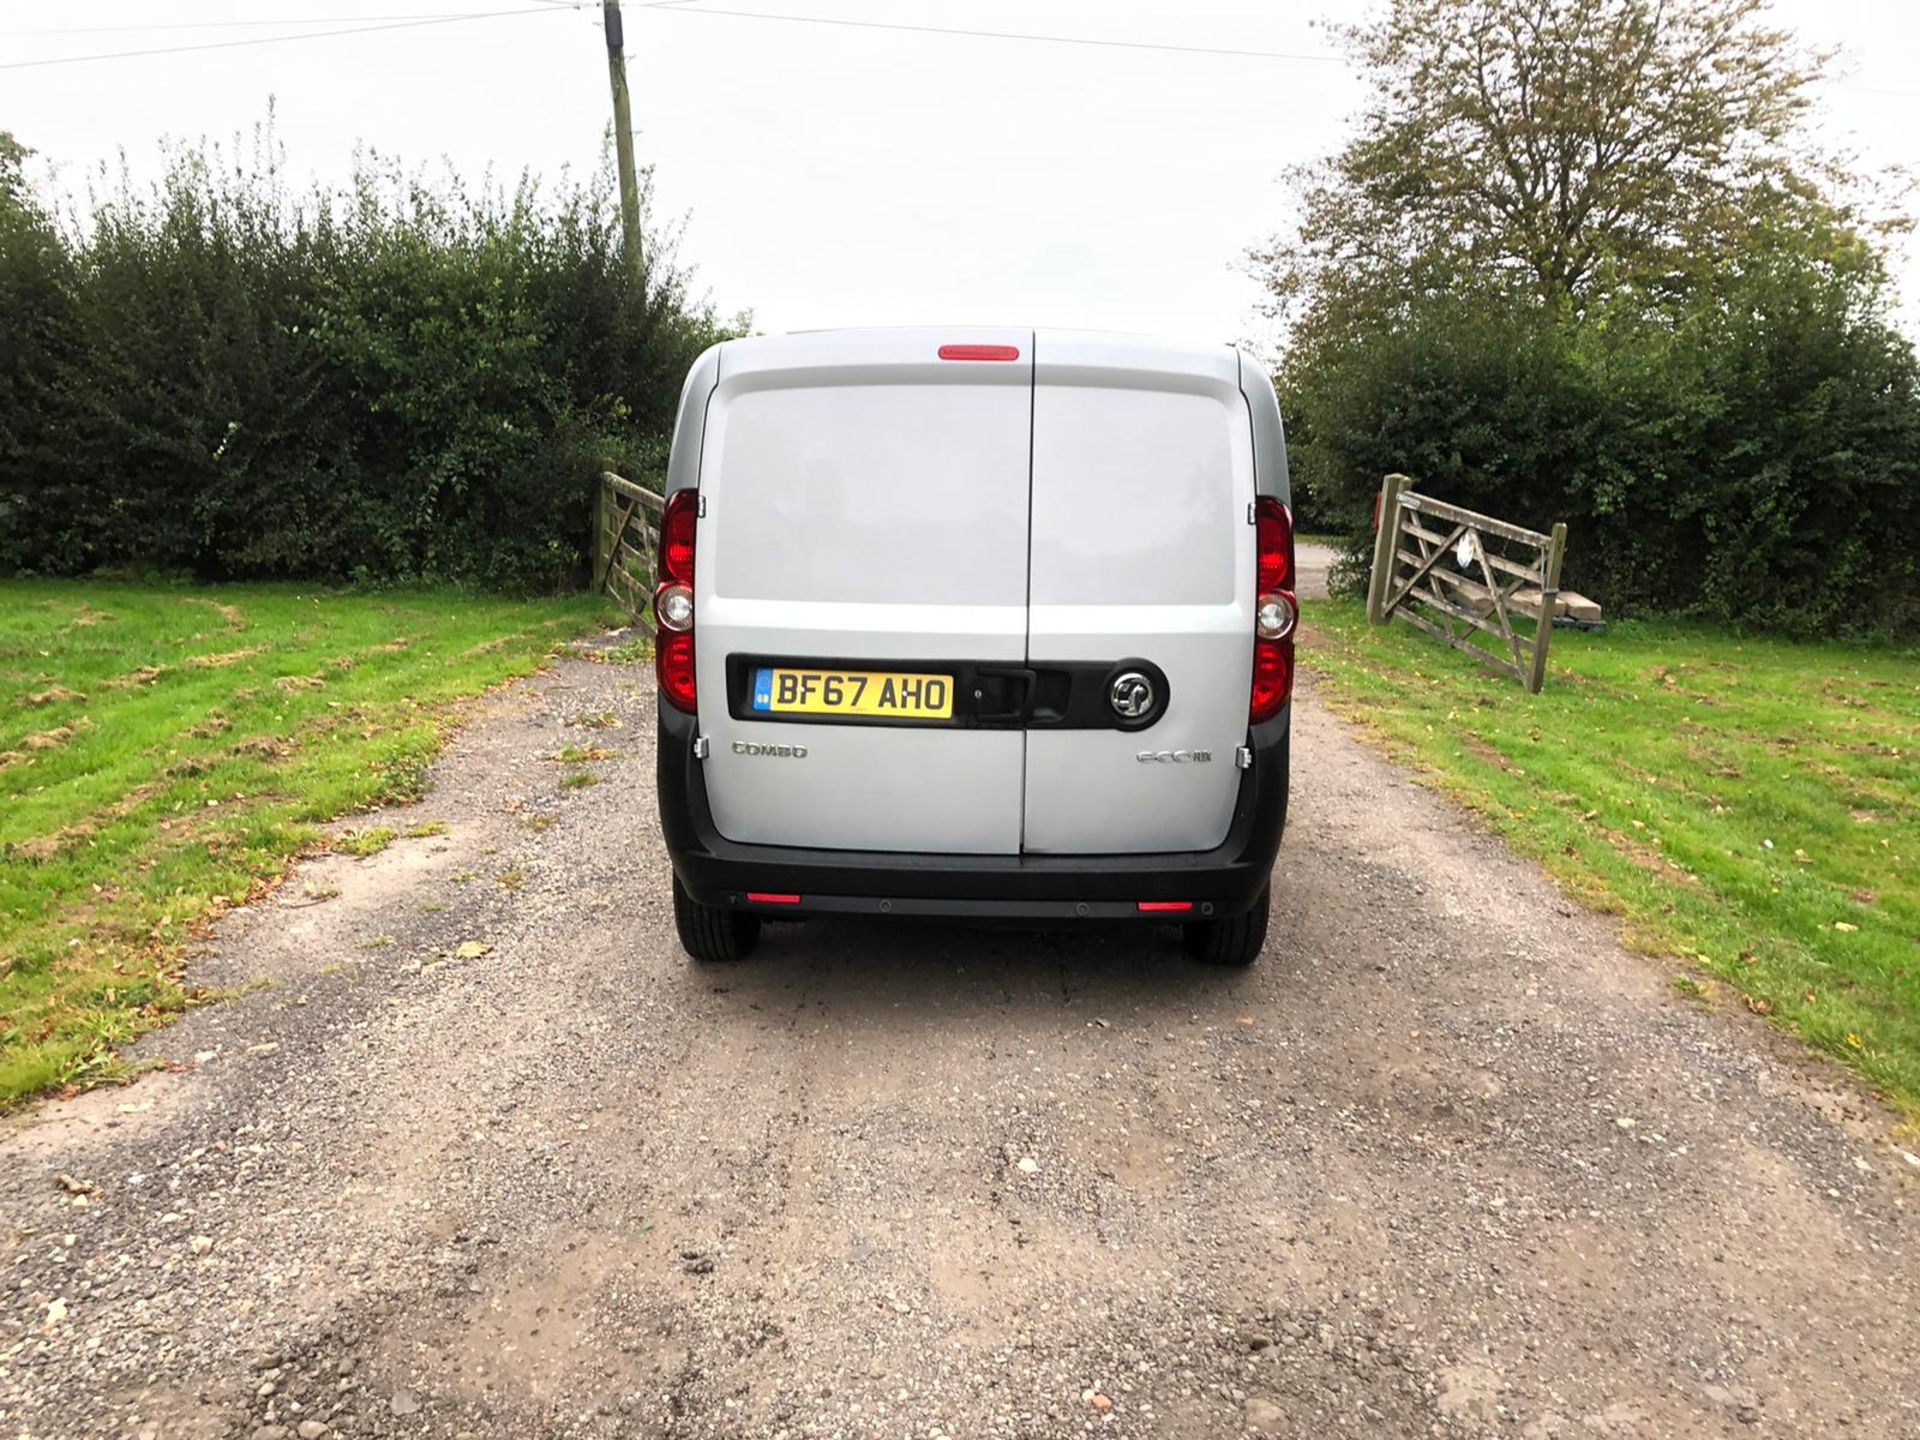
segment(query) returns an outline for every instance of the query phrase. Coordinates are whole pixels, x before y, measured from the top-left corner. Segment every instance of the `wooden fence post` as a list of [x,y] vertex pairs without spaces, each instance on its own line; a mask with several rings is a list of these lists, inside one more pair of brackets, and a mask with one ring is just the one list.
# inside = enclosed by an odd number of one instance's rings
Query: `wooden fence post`
[[1567,531],[1563,521],[1554,525],[1550,536],[1551,542],[1543,563],[1543,584],[1532,657],[1532,665],[1527,685],[1528,693],[1539,694],[1543,688],[1547,661],[1549,639],[1552,633]]
[[593,532],[594,540],[591,572],[597,589],[605,585],[604,578],[608,571],[613,539],[610,533],[610,507],[613,496],[603,479],[596,478],[593,512]]
[[1374,625],[1386,625],[1391,617],[1385,612],[1389,581],[1394,568],[1400,522],[1399,507],[1400,495],[1414,483],[1406,475],[1395,473],[1384,478],[1379,496],[1375,548],[1368,592],[1368,619]]

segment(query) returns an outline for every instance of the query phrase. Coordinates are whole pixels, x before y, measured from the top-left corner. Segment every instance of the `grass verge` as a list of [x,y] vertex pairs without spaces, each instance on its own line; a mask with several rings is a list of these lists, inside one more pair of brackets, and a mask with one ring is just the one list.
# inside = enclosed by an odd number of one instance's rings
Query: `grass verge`
[[[0,581],[0,1109],[37,1092],[113,1077],[120,1069],[116,1048],[197,998],[180,976],[185,944],[208,919],[279,877],[292,855],[316,841],[318,822],[418,795],[457,701],[534,669],[562,642],[592,628],[604,606],[588,595],[532,604],[443,590],[356,595],[282,586],[189,589],[109,583]],[[369,854],[394,838],[389,830],[349,836],[345,848]]]
[[1920,1117],[1920,683],[1920,653],[1884,646],[1792,643],[1673,623],[1625,622],[1603,634],[1555,633],[1547,689],[1538,697],[1406,626],[1371,628],[1357,602],[1308,602],[1301,659],[1321,677],[1320,695],[1542,865],[1578,900],[1622,918],[1629,943],[1676,966],[1676,989],[1711,999],[1724,994],[1854,1068],[1911,1120]]

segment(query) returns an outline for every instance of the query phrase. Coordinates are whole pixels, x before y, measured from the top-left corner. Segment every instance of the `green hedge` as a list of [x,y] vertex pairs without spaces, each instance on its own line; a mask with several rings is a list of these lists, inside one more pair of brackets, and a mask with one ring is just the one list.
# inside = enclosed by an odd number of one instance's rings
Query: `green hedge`
[[1920,628],[1920,376],[1911,345],[1882,319],[1853,279],[1815,266],[1755,263],[1679,310],[1554,313],[1530,297],[1463,293],[1411,301],[1391,320],[1294,363],[1282,377],[1294,466],[1313,513],[1356,538],[1347,577],[1359,575],[1381,476],[1401,470],[1434,496],[1538,528],[1560,519],[1570,525],[1565,581],[1620,613],[1679,612],[1793,633],[1912,632]]
[[709,312],[692,304],[670,254],[654,236],[644,294],[624,264],[608,181],[469,191],[453,180],[430,185],[389,163],[367,163],[347,193],[289,192],[269,144],[238,165],[215,149],[174,150],[165,179],[148,193],[125,184],[63,224],[23,181],[23,152],[0,135],[0,570],[75,575],[104,567],[190,572],[201,578],[444,579],[517,590],[563,589],[584,577],[591,490],[602,467],[644,472],[659,465],[680,383],[694,355],[723,333]]

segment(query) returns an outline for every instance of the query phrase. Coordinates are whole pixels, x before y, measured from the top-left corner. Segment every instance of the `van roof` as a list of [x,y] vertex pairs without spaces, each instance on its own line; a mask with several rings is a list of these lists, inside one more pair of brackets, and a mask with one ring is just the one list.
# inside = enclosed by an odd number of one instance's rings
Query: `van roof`
[[1240,348],[1224,342],[1196,340],[1154,333],[1057,326],[968,324],[947,326],[938,325],[904,324],[883,326],[830,326],[801,328],[772,334],[748,336],[728,343],[736,344],[818,337],[884,337],[911,334],[944,334],[965,342],[985,335],[1030,334],[1038,341],[1056,337],[1082,344],[1108,342],[1121,347],[1189,353],[1216,353]]

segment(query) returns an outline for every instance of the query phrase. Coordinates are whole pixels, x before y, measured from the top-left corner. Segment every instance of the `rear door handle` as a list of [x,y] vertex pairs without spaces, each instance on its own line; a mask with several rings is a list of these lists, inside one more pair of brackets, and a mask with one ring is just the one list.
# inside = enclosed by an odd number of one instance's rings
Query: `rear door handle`
[[[1031,716],[1036,691],[1036,674],[1030,669],[1019,667],[979,666],[973,670],[973,686],[976,709],[974,715],[976,726],[1015,726],[1025,724]],[[998,692],[1004,689],[1013,691],[1005,700]],[[989,709],[989,704],[1001,707]]]

